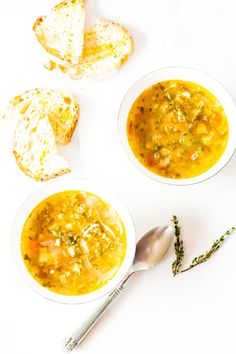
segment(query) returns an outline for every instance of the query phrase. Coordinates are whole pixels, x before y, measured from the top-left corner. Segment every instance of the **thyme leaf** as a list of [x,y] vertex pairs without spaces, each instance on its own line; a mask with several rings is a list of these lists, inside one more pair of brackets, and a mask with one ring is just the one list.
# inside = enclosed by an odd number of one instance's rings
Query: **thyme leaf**
[[174,227],[175,236],[176,240],[174,244],[176,258],[175,260],[172,264],[172,272],[174,276],[180,272],[182,267],[182,263],[184,256],[184,248],[183,241],[180,236],[181,234],[181,228],[179,225],[179,223],[177,217],[174,215],[173,214],[172,220]]
[[144,113],[144,107],[142,106],[138,106],[140,107],[137,107],[142,114]]
[[23,258],[25,259],[23,260],[29,260],[27,261],[31,262],[31,260],[29,256],[27,255],[29,254],[25,254]]

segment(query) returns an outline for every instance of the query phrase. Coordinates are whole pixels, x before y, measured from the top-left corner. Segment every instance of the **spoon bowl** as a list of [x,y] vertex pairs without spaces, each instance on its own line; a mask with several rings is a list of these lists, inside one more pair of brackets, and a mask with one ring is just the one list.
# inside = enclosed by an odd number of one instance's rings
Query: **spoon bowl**
[[138,242],[136,247],[136,251],[133,266],[133,271],[147,270],[154,267],[165,258],[171,246],[173,239],[174,233],[172,227],[167,225],[168,226],[158,226],[152,229],[145,234]]

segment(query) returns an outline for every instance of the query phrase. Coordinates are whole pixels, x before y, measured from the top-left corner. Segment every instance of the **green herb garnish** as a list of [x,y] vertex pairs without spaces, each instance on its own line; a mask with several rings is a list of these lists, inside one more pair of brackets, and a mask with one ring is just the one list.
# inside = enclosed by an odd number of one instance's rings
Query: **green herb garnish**
[[64,233],[59,230],[55,230],[50,228],[49,230],[53,237],[58,238],[64,243],[67,245],[75,245],[77,241],[80,237],[81,236],[71,231],[65,232]]
[[167,92],[164,95],[164,96],[167,100],[169,103],[169,104],[172,108],[174,112],[176,112],[179,119],[179,120],[183,121],[185,120],[185,116],[181,109],[179,107],[174,100],[174,96],[171,93]]
[[144,107],[142,106],[138,106],[140,107],[137,107],[143,115],[144,112]]
[[191,263],[187,268],[183,269],[182,268],[182,264],[184,256],[184,249],[183,240],[181,240],[181,228],[178,221],[177,217],[175,215],[172,217],[172,221],[174,225],[175,235],[176,240],[174,245],[176,258],[174,262],[172,264],[172,272],[174,276],[179,273],[182,273],[187,271],[195,267],[196,266],[205,262],[216,252],[217,252],[224,242],[226,238],[234,232],[236,231],[236,227],[232,227],[223,234],[220,238],[213,242],[212,247],[206,252],[197,257],[194,258]]
[[180,236],[181,232],[181,228],[179,225],[179,223],[177,217],[174,215],[173,214],[172,221],[174,225],[175,236],[176,240],[174,245],[176,257],[176,259],[172,264],[172,271],[174,276],[179,273],[182,266],[182,262],[184,257],[184,252],[183,239],[182,241]]
[[175,104],[174,103],[173,95],[168,92],[164,94],[164,96],[171,104]]
[[204,103],[201,103],[199,106],[199,107],[195,115],[190,121],[188,127],[188,129],[184,132],[182,134],[180,138],[180,140],[184,138],[184,137],[190,133],[195,125],[196,121],[198,120],[200,115],[202,111],[202,109],[204,105]]
[[25,254],[23,258],[25,259],[23,260],[29,260],[27,261],[31,262],[31,260],[29,256],[27,255],[29,254]]
[[191,269],[196,266],[205,262],[216,252],[217,252],[222,245],[226,238],[233,233],[236,229],[235,227],[232,227],[223,234],[220,238],[213,242],[212,247],[208,251],[201,255],[193,259],[192,262],[189,267],[183,270],[181,270],[181,273],[185,272]]

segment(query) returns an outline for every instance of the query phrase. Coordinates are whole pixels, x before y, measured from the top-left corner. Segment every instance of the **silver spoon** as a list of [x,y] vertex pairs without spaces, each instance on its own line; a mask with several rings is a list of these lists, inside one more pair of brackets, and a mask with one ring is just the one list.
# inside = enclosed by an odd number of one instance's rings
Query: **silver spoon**
[[151,230],[146,233],[138,242],[136,247],[136,251],[132,267],[131,267],[130,271],[120,285],[112,291],[108,297],[87,321],[70,337],[65,339],[64,344],[64,348],[66,352],[70,352],[78,346],[88,333],[106,309],[111,303],[121,292],[126,281],[136,272],[150,269],[157,265],[167,254],[169,250],[172,243],[174,237],[174,233],[172,227],[168,226],[157,226]]

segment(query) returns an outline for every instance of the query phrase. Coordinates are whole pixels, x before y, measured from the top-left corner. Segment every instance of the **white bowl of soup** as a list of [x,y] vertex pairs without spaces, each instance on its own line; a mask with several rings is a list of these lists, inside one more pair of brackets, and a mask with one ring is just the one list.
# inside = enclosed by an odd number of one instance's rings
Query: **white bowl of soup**
[[168,67],[150,73],[142,78],[133,85],[126,95],[121,105],[119,114],[118,127],[122,144],[131,161],[143,172],[148,176],[160,182],[176,185],[186,185],[201,182],[211,177],[220,171],[232,157],[236,148],[236,107],[232,98],[224,86],[206,73],[194,69],[179,67]]
[[29,286],[39,294],[48,299],[64,303],[82,303],[96,299],[108,293],[119,284],[129,270],[133,261],[136,245],[134,224],[127,209],[117,196],[105,188],[93,182],[74,178],[61,178],[46,185],[34,192],[24,201],[17,214],[12,233],[13,253],[17,268]]

